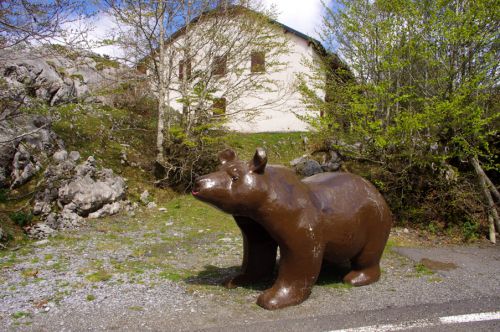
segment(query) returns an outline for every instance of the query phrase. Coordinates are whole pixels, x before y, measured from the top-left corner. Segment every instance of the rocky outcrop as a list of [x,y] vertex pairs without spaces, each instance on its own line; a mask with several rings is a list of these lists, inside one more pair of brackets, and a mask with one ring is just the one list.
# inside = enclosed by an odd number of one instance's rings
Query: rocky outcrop
[[[31,237],[42,238],[44,232],[47,236],[56,230],[77,227],[86,217],[93,218],[98,218],[115,214],[125,208],[130,211],[132,208],[129,202],[122,201],[125,196],[127,186],[123,178],[114,174],[111,169],[99,169],[94,158],[90,156],[84,162],[77,164],[79,154],[74,151],[68,154],[64,149],[54,153],[51,158],[56,162],[48,166],[44,174],[45,178],[45,188],[36,194],[33,211],[33,215],[39,215],[43,222],[27,230]],[[43,232],[49,227],[51,231]]]
[[78,100],[89,101],[109,102],[108,98],[100,93],[105,88],[116,84],[117,78],[124,69],[117,62],[87,51],[75,51],[57,45],[34,49],[20,49],[15,52],[11,51],[0,50],[0,76],[6,83],[9,88],[10,97],[28,103],[30,99],[36,98],[47,102],[51,105]]
[[43,161],[56,150],[64,148],[64,144],[50,128],[50,122],[47,118],[40,116],[31,116],[23,113],[15,114],[4,111],[0,116],[0,188],[10,187],[12,189],[22,185],[29,181],[31,178],[41,170]]

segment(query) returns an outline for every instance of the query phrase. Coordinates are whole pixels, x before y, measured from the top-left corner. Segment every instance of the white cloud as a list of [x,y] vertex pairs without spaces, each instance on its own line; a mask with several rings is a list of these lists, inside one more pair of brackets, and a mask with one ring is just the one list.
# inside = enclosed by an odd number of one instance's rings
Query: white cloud
[[105,13],[99,13],[90,17],[79,19],[63,24],[63,29],[65,29],[67,33],[65,40],[54,40],[55,43],[67,43],[76,45],[92,51],[98,54],[107,55],[116,58],[122,58],[125,53],[123,49],[114,45],[104,45],[103,41],[111,38],[112,33],[117,31],[120,28],[112,16]]
[[[119,27],[113,17],[105,13],[101,13],[96,16],[92,21],[93,29],[89,36],[91,40],[100,41],[110,38],[112,33],[116,31]],[[124,50],[118,46],[112,45],[107,45],[105,46],[96,46],[92,48],[92,52],[93,51],[100,54],[105,54],[114,57],[120,58],[124,56]]]
[[323,7],[320,0],[265,0],[265,3],[269,5],[274,5],[277,10],[278,17],[278,21],[296,30],[314,38],[318,38],[318,31],[321,25]]

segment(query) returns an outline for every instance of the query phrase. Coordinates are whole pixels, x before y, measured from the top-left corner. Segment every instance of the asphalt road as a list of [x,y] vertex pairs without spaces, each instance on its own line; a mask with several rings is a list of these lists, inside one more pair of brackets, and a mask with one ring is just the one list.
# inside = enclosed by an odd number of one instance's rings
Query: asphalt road
[[[453,291],[449,299],[435,303],[436,299],[432,297],[428,298],[428,303],[415,305],[395,306],[389,305],[382,309],[357,311],[355,304],[352,312],[341,314],[321,315],[296,319],[282,319],[251,324],[220,326],[207,329],[200,329],[200,331],[321,331],[347,331],[351,332],[374,331],[500,331],[500,251],[498,247],[490,246],[481,248],[475,247],[456,247],[440,248],[394,248],[396,252],[414,261],[432,267],[434,272],[442,278],[444,283],[462,287],[462,291],[471,290],[467,299],[453,300]],[[414,295],[407,292],[406,296],[410,297]],[[492,296],[479,295],[488,293]]]

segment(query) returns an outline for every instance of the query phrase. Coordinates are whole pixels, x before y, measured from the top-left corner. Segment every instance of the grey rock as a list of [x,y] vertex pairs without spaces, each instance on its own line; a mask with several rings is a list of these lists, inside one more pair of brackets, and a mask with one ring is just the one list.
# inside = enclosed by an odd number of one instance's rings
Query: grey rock
[[57,221],[59,230],[60,229],[72,229],[77,227],[82,223],[83,219],[83,218],[74,212],[68,209],[63,209],[63,210],[59,215]]
[[95,60],[96,54],[83,51],[74,51],[71,58],[67,57],[68,52],[59,54],[50,48],[41,47],[19,50],[15,53],[0,49],[0,75],[8,84],[11,96],[17,96],[22,100],[28,100],[35,97],[47,101],[50,105],[77,100],[96,101],[107,103],[111,102],[110,97],[98,95],[99,90],[104,86],[109,87],[116,83],[116,77],[123,72],[125,67],[121,68],[100,68]]
[[335,163],[340,163],[341,161],[341,156],[337,152],[332,150],[331,152],[330,150],[330,162]]
[[41,165],[35,159],[27,149],[20,145],[17,152],[15,153],[14,158],[12,164],[12,169],[11,177],[13,180],[11,186],[13,188],[20,186],[27,182],[41,169]]
[[146,205],[149,203],[149,194],[148,190],[145,190],[145,191],[141,193],[140,198],[141,202]]
[[57,215],[56,213],[51,213],[46,217],[45,222],[46,224],[53,229],[60,229],[58,220]]
[[29,237],[35,239],[44,239],[54,234],[55,230],[50,227],[46,224],[42,222],[43,223],[38,223],[30,227],[27,232]]
[[308,159],[306,155],[303,156],[295,159],[294,158],[291,162],[290,160],[290,164],[293,168],[294,167],[300,163],[301,163]]
[[83,177],[88,175],[93,177],[96,171],[96,162],[93,156],[89,156],[85,162],[77,166],[76,167],[76,176],[79,177]]
[[295,163],[294,167],[295,171],[298,175],[306,177],[311,176],[315,174],[323,172],[323,171],[320,165],[317,161],[309,159],[306,157],[302,157],[300,161],[294,160],[293,162]]
[[0,188],[2,188],[7,187],[8,181],[7,182],[6,169],[4,167],[0,167]]
[[153,209],[157,207],[157,204],[154,202],[150,202],[147,204],[147,208],[149,209]]
[[339,170],[341,166],[341,164],[336,162],[333,162],[329,161],[329,162],[322,164],[321,167],[324,172],[335,172]]
[[53,154],[53,159],[57,162],[61,162],[65,161],[68,157],[68,152],[65,150],[59,150]]
[[80,158],[80,153],[77,151],[71,151],[69,154],[69,159],[75,162],[77,162]]
[[33,214],[36,215],[47,215],[51,212],[51,208],[50,203],[47,202],[43,200],[39,201],[35,201],[35,203],[33,209]]
[[[74,204],[74,210],[81,216],[85,216],[100,209],[105,205],[122,199],[125,194],[126,186],[124,178],[114,175],[112,170],[108,169],[104,169],[97,172],[95,168],[95,160],[90,157],[84,163],[76,167],[76,178],[59,188],[58,194],[59,198],[59,202],[63,205]],[[91,177],[92,173],[95,174],[95,178]]]
[[113,215],[117,213],[121,210],[121,206],[120,202],[116,202],[108,204],[105,205],[100,209],[99,210],[89,214],[87,218],[93,219],[100,218]]

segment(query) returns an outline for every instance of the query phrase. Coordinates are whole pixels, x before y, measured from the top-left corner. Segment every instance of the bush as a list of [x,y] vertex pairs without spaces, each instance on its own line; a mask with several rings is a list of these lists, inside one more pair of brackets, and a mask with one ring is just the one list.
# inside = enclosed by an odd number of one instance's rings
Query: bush
[[185,134],[182,127],[171,127],[170,132],[170,138],[164,144],[165,161],[161,164],[157,162],[155,166],[155,177],[160,180],[156,183],[163,187],[171,187],[176,190],[181,192],[188,191],[191,187],[196,177],[214,171],[218,165],[217,153],[224,149],[224,139],[227,133],[223,130],[209,130],[203,126],[199,126],[193,131],[193,135],[189,137]]
[[9,215],[9,218],[17,225],[21,227],[24,227],[30,224],[33,218],[33,216],[31,213],[19,212],[14,212]]

